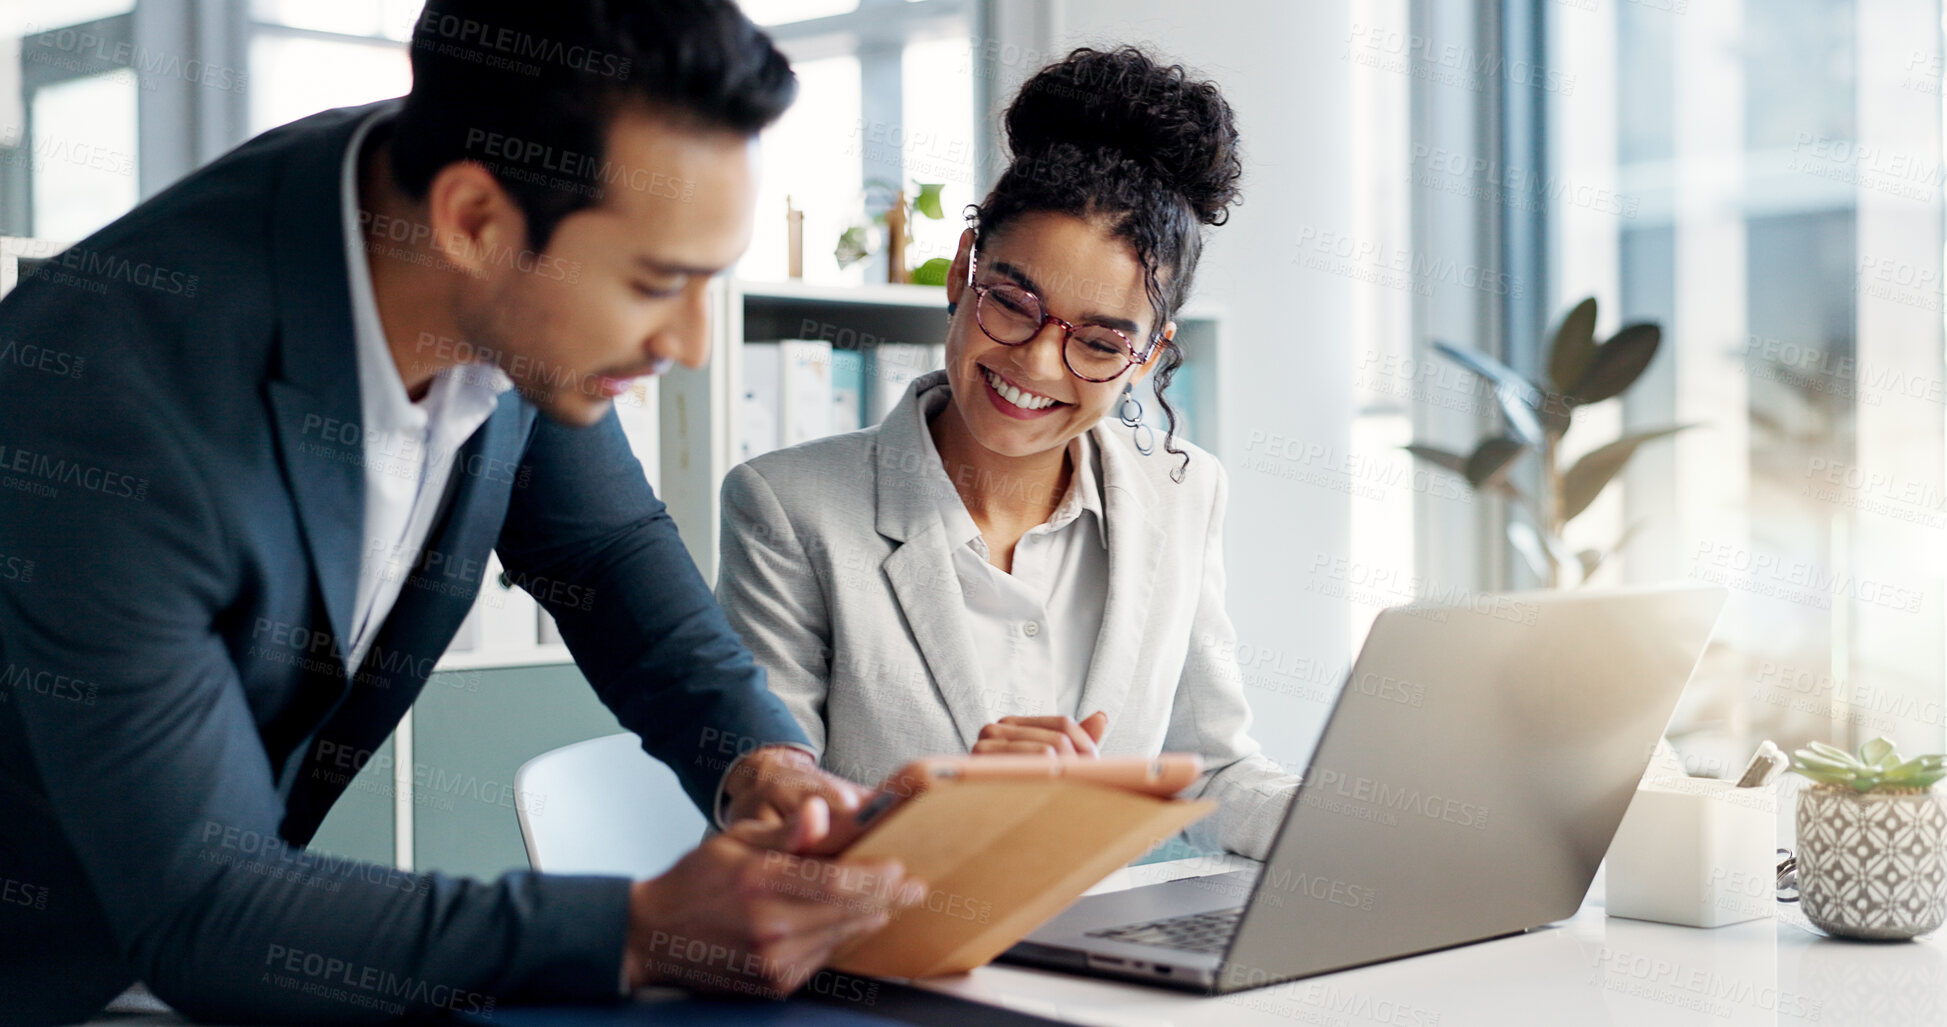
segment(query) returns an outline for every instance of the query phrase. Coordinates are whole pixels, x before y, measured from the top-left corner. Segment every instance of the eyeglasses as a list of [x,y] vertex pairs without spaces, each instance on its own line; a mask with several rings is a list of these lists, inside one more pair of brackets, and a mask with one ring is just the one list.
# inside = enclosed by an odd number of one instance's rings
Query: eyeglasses
[[1047,313],[1039,296],[1015,283],[982,284],[974,282],[975,256],[970,250],[968,284],[976,293],[975,320],[987,337],[1005,346],[1020,346],[1034,339],[1048,323],[1063,329],[1062,359],[1069,372],[1084,381],[1098,383],[1114,380],[1134,364],[1146,359],[1148,346],[1139,355],[1127,334],[1106,326],[1094,324],[1076,325]]

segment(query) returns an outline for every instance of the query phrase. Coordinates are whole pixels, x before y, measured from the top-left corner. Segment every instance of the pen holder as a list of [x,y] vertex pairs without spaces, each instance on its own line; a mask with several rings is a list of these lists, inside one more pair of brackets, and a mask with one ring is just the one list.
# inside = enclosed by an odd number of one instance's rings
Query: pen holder
[[1735,788],[1731,782],[1702,779],[1663,780],[1639,788],[1607,852],[1606,901],[1608,915],[1697,927],[1714,927],[1772,916],[1776,905],[1775,875],[1776,796],[1771,787]]

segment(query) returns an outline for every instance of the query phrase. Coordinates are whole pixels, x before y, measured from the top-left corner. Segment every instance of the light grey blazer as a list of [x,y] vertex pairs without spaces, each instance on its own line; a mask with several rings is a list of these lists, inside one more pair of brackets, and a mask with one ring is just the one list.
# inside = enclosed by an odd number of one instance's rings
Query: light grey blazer
[[[943,370],[918,378],[881,425],[762,455],[732,469],[723,485],[718,600],[831,773],[873,785],[913,756],[969,752],[982,726],[1008,714],[1045,715],[1053,710],[1003,709],[1005,692],[981,684],[965,607],[930,481],[949,489],[944,475],[922,476],[923,393],[947,387]],[[1218,800],[1222,808],[1189,830],[1192,844],[1263,858],[1297,780],[1266,758],[1248,733],[1251,717],[1235,658],[1235,632],[1225,610],[1221,535],[1228,481],[1214,457],[1184,443],[1192,458],[1182,484],[1169,479],[1179,460],[1160,449],[1144,457],[1116,421],[1095,426],[1108,545],[1109,582],[1104,616],[1079,708],[1108,711],[1103,755],[1146,756],[1168,750],[1201,753],[1209,769],[1191,793]]]

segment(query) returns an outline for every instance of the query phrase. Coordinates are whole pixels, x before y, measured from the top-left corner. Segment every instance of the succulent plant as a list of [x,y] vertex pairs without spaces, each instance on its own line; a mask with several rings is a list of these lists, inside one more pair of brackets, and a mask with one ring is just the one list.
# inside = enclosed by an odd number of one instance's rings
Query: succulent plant
[[1883,737],[1877,737],[1861,745],[1857,757],[1829,744],[1815,741],[1793,753],[1791,770],[1819,783],[1861,792],[1913,789],[1924,790],[1947,775],[1947,755],[1934,754],[1901,761],[1892,742]]
[[[1594,337],[1597,307],[1592,296],[1568,311],[1552,335],[1544,381],[1532,382],[1492,357],[1436,341],[1433,349],[1491,385],[1502,414],[1503,434],[1483,440],[1467,455],[1416,442],[1406,447],[1414,456],[1464,477],[1475,490],[1492,490],[1507,496],[1527,518],[1511,517],[1507,529],[1509,541],[1550,588],[1563,584],[1563,570],[1572,569],[1585,581],[1605,560],[1626,545],[1636,528],[1632,526],[1609,548],[1571,551],[1562,538],[1568,522],[1586,510],[1643,444],[1695,426],[1683,423],[1632,433],[1587,453],[1564,471],[1558,466],[1561,444],[1577,408],[1620,396],[1646,371],[1660,346],[1660,327],[1647,323],[1629,324],[1600,344]],[[1531,498],[1509,478],[1518,461],[1531,451],[1539,455],[1542,494]]]

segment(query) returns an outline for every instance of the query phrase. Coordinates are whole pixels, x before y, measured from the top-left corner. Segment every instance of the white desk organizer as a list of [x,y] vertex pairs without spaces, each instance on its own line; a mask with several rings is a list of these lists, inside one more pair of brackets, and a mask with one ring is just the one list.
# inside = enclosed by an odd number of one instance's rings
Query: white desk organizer
[[1697,927],[1716,927],[1775,915],[1775,875],[1776,795],[1772,786],[1737,789],[1729,781],[1666,778],[1647,782],[1639,788],[1607,852],[1606,903],[1608,915]]

